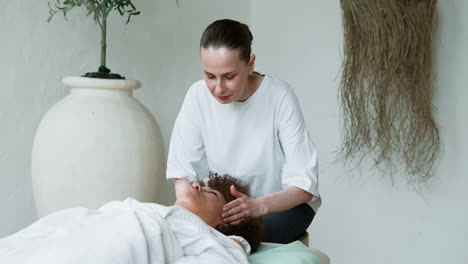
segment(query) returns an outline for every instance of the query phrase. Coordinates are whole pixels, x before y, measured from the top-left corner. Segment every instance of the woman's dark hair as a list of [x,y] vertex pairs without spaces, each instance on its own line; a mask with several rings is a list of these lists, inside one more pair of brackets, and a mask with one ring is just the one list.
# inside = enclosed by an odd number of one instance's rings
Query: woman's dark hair
[[200,48],[207,48],[211,47],[216,48],[220,48],[224,47],[230,49],[238,49],[240,52],[240,59],[248,63],[250,61],[251,51],[251,45],[253,38],[252,34],[249,29],[248,26],[237,21],[232,20],[228,19],[221,19],[223,20],[218,20],[209,25],[205,30],[202,35],[200,43]]
[[[222,224],[217,226],[216,229],[227,236],[232,235],[240,236],[249,242],[251,249],[251,253],[254,253],[260,245],[263,237],[264,225],[260,217],[246,217],[240,224],[236,225]],[[216,173],[210,172],[207,185],[223,194],[224,197],[228,203],[236,199],[230,192],[230,186],[234,185],[238,191],[247,195],[250,195],[250,191],[248,185],[244,184],[238,179],[230,176],[226,174],[222,176]]]

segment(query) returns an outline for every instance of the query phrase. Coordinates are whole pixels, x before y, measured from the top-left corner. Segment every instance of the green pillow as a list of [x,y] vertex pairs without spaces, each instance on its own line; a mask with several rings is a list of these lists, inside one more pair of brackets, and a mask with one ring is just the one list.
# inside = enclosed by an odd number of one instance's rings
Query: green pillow
[[280,246],[273,246],[267,245],[261,246],[257,252],[252,254],[248,257],[249,263],[254,264],[264,264],[262,263],[275,264],[275,263],[282,264],[286,263],[291,264],[320,264],[319,260],[310,249],[299,241],[296,241],[289,244],[284,245]]

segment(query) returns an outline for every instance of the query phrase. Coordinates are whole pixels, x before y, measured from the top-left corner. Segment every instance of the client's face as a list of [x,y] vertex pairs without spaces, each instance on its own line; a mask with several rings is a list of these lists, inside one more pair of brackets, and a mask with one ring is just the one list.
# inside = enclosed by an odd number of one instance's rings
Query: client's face
[[222,209],[226,202],[224,196],[218,191],[209,187],[204,187],[198,182],[194,182],[192,186],[185,191],[177,200],[175,204],[183,207],[190,211],[201,218],[204,222],[213,227],[215,227],[219,224],[223,223],[221,213],[222,215]]

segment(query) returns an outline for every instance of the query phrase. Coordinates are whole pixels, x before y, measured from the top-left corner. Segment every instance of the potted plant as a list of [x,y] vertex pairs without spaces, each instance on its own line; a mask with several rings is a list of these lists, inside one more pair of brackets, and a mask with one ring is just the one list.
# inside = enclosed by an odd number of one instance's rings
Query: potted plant
[[128,24],[133,16],[139,15],[140,13],[135,6],[130,0],[58,0],[52,6],[49,1],[49,15],[48,22],[50,22],[57,13],[62,13],[67,21],[67,13],[76,7],[82,7],[87,9],[87,16],[92,16],[96,24],[98,24],[101,30],[101,55],[100,66],[98,72],[91,72],[87,73],[82,77],[87,77],[109,79],[126,79],[118,74],[113,74],[106,66],[107,38],[107,18],[112,11],[118,11],[121,16],[127,15],[127,20],[126,24]]
[[76,7],[84,7],[101,29],[101,63],[98,72],[88,73],[80,77],[65,77],[62,82],[71,88],[70,93],[50,108],[41,121],[36,132],[32,149],[32,176],[33,190],[39,217],[57,210],[70,207],[81,206],[96,208],[109,201],[133,197],[141,201],[157,202],[164,177],[165,167],[164,147],[159,127],[151,113],[138,101],[133,96],[133,90],[142,86],[139,80],[127,80],[119,75],[111,73],[106,64],[106,49],[107,17],[114,10],[127,17],[127,24],[133,16],[140,14],[130,0],[57,0],[53,4],[49,3],[50,11],[49,22],[56,14],[61,13],[66,17],[67,13]]

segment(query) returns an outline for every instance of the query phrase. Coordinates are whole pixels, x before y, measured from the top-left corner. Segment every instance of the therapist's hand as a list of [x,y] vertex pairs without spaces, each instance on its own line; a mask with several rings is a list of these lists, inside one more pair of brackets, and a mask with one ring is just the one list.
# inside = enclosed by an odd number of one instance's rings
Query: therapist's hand
[[231,194],[238,199],[236,199],[224,205],[222,215],[224,222],[234,225],[238,224],[246,217],[255,217],[263,215],[267,213],[266,204],[260,199],[252,198],[242,193],[237,191],[233,184],[230,188]]

